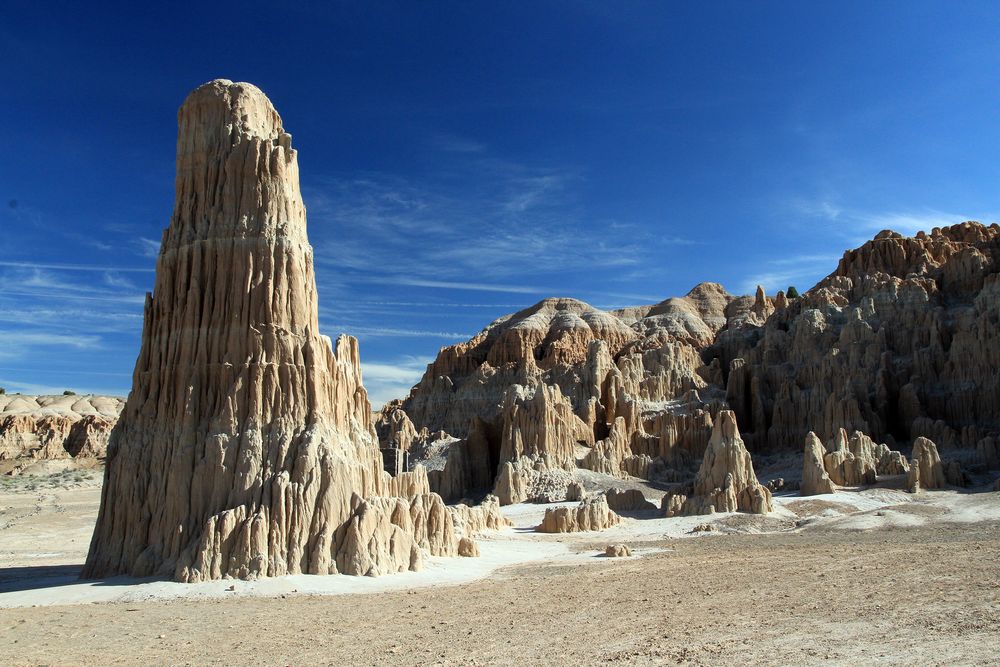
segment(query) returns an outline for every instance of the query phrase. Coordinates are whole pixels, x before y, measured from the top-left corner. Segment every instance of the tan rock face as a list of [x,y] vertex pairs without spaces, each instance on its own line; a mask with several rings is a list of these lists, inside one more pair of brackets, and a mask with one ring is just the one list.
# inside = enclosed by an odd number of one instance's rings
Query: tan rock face
[[556,385],[536,384],[530,387],[512,385],[505,394],[499,418],[501,431],[500,440],[500,461],[512,461],[524,456],[535,457],[544,456],[560,465],[575,461],[575,449],[578,442],[593,444],[593,431],[574,413],[572,405]]
[[[906,442],[919,436],[933,437],[940,446],[974,447],[979,440],[1000,430],[1000,383],[995,376],[1000,338],[995,322],[1000,315],[1000,280],[995,272],[1000,260],[1000,227],[969,222],[909,238],[885,231],[862,247],[846,252],[836,271],[811,290],[773,313],[762,327],[728,328],[718,335],[711,352],[729,372],[727,394],[751,450],[786,450],[812,430],[825,442],[833,441],[839,429],[863,432],[878,442]],[[741,359],[738,373],[730,364]]]
[[410,450],[411,446],[418,436],[416,429],[402,408],[400,401],[391,401],[386,403],[376,416],[374,427],[382,448],[395,448],[404,451]]
[[641,490],[637,489],[628,489],[612,488],[607,491],[605,495],[610,508],[616,512],[629,511],[654,510],[658,508],[645,498]]
[[571,472],[562,468],[550,467],[543,458],[532,458],[522,457],[512,462],[508,461],[501,465],[493,493],[502,505],[514,504],[528,501],[537,502],[558,502],[572,499],[578,492]]
[[599,531],[620,523],[620,518],[609,508],[606,498],[602,495],[582,501],[578,507],[569,507],[547,508],[543,521],[536,530],[543,533],[564,533],[594,531]]
[[117,397],[86,395],[69,395],[33,396],[17,394],[0,394],[0,460],[82,458],[103,458],[106,454],[108,438],[125,401]]
[[739,434],[734,413],[727,410],[720,412],[712,433],[702,464],[695,479],[690,496],[675,502],[664,500],[668,514],[705,514],[715,512],[732,512],[739,511],[763,514],[773,511],[771,492],[759,482],[754,472],[751,458]]
[[612,545],[607,545],[605,552],[605,557],[627,557],[631,556],[631,551],[628,546],[621,544],[614,544]]
[[802,479],[799,492],[804,496],[833,493],[836,489],[824,466],[824,460],[825,450],[822,443],[814,433],[810,432],[806,435],[804,453]]
[[912,492],[916,492],[922,489],[939,489],[945,487],[946,481],[944,469],[935,443],[926,438],[921,437],[914,440],[912,456],[907,484],[908,489]]
[[[608,313],[571,299],[547,299],[528,309],[497,320],[469,342],[443,349],[402,407],[417,428],[443,429],[461,439],[477,437],[477,453],[470,456],[472,473],[456,474],[458,466],[442,474],[442,487],[457,495],[481,486],[460,486],[455,480],[498,476],[503,463],[524,456],[544,456],[562,462],[582,457],[584,467],[618,476],[660,470],[664,466],[651,462],[662,454],[672,463],[689,464],[701,459],[711,427],[710,411],[695,392],[713,379],[721,382],[721,370],[705,366],[698,351],[726,324],[726,310],[733,299],[717,284],[706,283],[696,287],[687,296]],[[382,444],[393,439],[386,416]],[[595,450],[588,456],[580,456],[580,445]],[[689,391],[697,400],[676,401]]]
[[406,500],[372,498],[390,491],[426,491],[426,478],[391,483],[383,472],[368,399],[362,384],[357,341],[343,336],[334,344],[319,334],[313,252],[307,240],[305,210],[299,191],[297,155],[274,107],[260,90],[249,84],[217,80],[197,88],[180,108],[175,209],[161,246],[153,295],[147,295],[141,351],[135,367],[133,388],[111,437],[100,512],[84,572],[85,577],[167,575],[184,582],[231,576],[245,578],[296,573],[382,573],[419,566],[413,545],[448,554],[457,550],[450,518],[436,495],[423,493]]
[[500,530],[512,526],[512,522],[501,514],[500,508],[501,504],[497,496],[490,494],[478,505],[471,507],[461,504],[448,508],[452,513],[456,525],[461,533],[468,538],[484,532]]

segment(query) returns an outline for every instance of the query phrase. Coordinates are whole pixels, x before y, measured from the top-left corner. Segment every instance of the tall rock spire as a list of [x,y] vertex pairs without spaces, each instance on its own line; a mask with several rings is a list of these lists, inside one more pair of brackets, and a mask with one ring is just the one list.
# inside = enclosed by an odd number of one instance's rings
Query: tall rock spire
[[318,332],[317,298],[312,249],[306,237],[306,215],[299,189],[297,155],[274,107],[258,87],[216,79],[191,93],[179,111],[175,210],[160,249],[154,292],[146,298],[142,343],[127,403],[111,437],[100,512],[83,576],[162,575],[189,582],[225,576],[247,577],[336,572],[337,530],[350,519],[360,499],[379,494],[387,485],[371,420],[370,404],[362,385],[357,340],[342,336],[334,346]]

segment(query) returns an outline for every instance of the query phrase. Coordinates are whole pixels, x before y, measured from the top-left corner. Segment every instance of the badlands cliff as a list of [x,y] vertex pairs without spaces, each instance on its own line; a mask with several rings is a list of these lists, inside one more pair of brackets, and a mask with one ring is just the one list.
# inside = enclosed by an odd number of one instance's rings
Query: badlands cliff
[[103,458],[106,454],[108,438],[124,404],[121,398],[109,396],[83,395],[42,395],[0,394],[0,461],[79,458],[84,459]]
[[[510,488],[530,488],[541,470],[584,468],[617,476],[635,476],[670,483],[690,482],[705,453],[720,410],[731,409],[746,449],[753,454],[799,453],[809,434],[803,471],[804,493],[830,492],[837,486],[872,484],[878,476],[908,475],[911,466],[905,454],[919,437],[929,438],[950,458],[955,483],[964,481],[959,463],[987,469],[1000,465],[996,436],[1000,429],[1000,381],[996,378],[1000,300],[1000,227],[968,222],[907,237],[887,230],[856,250],[847,251],[834,272],[800,297],[768,296],[759,287],[754,297],[735,297],[715,283],[701,283],[685,296],[650,305],[605,312],[573,299],[550,299],[495,321],[468,342],[443,348],[405,400],[388,404],[378,418],[381,433],[407,433],[408,442],[436,443],[432,487],[453,498],[496,486],[502,501]],[[383,436],[383,446],[398,446]]]
[[[110,440],[100,512],[83,576],[88,577],[165,575],[186,582],[225,577],[251,578],[298,573],[378,574],[419,568],[423,554],[457,555],[460,540],[451,511],[428,489],[427,477],[419,471],[392,478],[384,472],[367,395],[362,384],[357,340],[342,335],[335,344],[319,333],[312,249],[306,237],[306,214],[299,188],[297,154],[277,112],[263,93],[251,84],[215,80],[192,92],[178,113],[176,204],[169,228],[163,234],[153,294],[147,295],[141,348],[134,374],[134,385]],[[474,553],[466,534],[465,553]]]

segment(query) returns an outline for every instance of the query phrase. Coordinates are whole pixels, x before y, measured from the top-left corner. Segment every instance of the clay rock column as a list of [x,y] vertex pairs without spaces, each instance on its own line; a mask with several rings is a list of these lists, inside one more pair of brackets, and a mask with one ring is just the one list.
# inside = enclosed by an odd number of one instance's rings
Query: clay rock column
[[133,388],[111,437],[100,511],[83,577],[162,575],[189,582],[227,576],[249,578],[295,573],[336,573],[336,530],[350,518],[352,493],[364,498],[381,493],[384,484],[368,398],[362,385],[357,340],[343,336],[334,345],[319,333],[313,253],[306,236],[306,215],[299,189],[297,155],[274,107],[262,92],[250,84],[215,79],[192,92],[179,111],[175,210],[159,251],[154,292],[147,296],[141,349],[133,376]]

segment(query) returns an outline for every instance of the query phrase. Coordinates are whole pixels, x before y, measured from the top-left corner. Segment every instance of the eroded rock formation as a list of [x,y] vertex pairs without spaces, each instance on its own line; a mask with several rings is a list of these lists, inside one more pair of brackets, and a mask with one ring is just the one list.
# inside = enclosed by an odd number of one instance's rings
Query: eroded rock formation
[[806,435],[804,451],[802,479],[800,485],[800,493],[804,496],[823,494],[829,494],[835,492],[836,488],[825,468],[824,462],[825,450],[822,443],[814,433],[810,432]]
[[685,497],[677,494],[668,494],[669,500],[665,499],[668,515],[681,514],[709,514],[715,512],[732,512],[739,511],[763,514],[773,511],[772,495],[768,488],[760,484],[754,471],[751,457],[740,436],[734,413],[727,410],[719,413],[702,463],[689,494]]
[[451,555],[458,552],[453,520],[438,496],[427,492],[426,475],[393,480],[383,471],[368,398],[362,383],[357,340],[342,335],[335,344],[319,333],[312,249],[307,240],[305,209],[299,192],[297,155],[274,107],[257,87],[218,79],[200,87],[187,98],[178,115],[176,203],[171,223],[163,235],[153,295],[147,295],[141,350],[135,367],[133,388],[111,437],[100,512],[84,572],[85,577],[166,575],[182,581],[304,573],[378,574],[419,567],[419,550]]
[[608,544],[605,549],[605,557],[627,557],[631,556],[631,551],[627,545],[621,544]]
[[912,492],[917,492],[923,489],[939,489],[944,487],[946,483],[945,474],[936,444],[927,438],[919,437],[914,441],[911,461],[907,484],[908,489]]
[[800,441],[808,431],[815,431],[825,443],[835,438],[839,429],[862,432],[879,442],[891,445],[925,435],[949,446],[974,447],[977,441],[1000,429],[1000,382],[996,378],[1000,282],[996,273],[1000,256],[1000,227],[968,222],[907,237],[886,230],[856,250],[847,251],[836,270],[811,290],[773,313],[762,327],[728,328],[720,334],[709,352],[729,375],[727,395],[751,449],[783,450]]
[[0,460],[31,459],[101,458],[106,455],[108,439],[124,403],[119,397],[87,395],[48,395],[34,396],[18,394],[0,394]]
[[498,498],[501,506],[529,501],[534,502],[556,502],[573,499],[578,492],[571,472],[562,468],[549,467],[544,458],[521,457],[512,462],[508,461],[501,465],[493,493]]
[[605,495],[610,508],[616,512],[629,511],[656,510],[657,506],[646,499],[641,490],[637,489],[628,489],[612,488],[607,491]]
[[[443,349],[401,407],[394,404],[390,411],[403,410],[418,428],[446,431],[477,450],[460,445],[453,449],[463,461],[442,470],[442,488],[457,497],[473,489],[491,489],[483,480],[505,474],[504,464],[525,456],[544,456],[558,468],[570,462],[613,476],[671,474],[671,466],[695,466],[703,454],[712,425],[712,414],[722,407],[719,389],[708,403],[697,393],[722,377],[717,366],[705,366],[699,353],[724,325],[733,299],[719,285],[704,283],[684,297],[608,313],[571,299],[547,299],[528,309],[498,320],[469,342]],[[383,447],[400,440],[390,420],[403,420],[387,414],[379,420]]]
[[602,495],[584,500],[576,507],[567,507],[547,508],[542,522],[537,528],[537,532],[548,533],[564,533],[594,531],[599,531],[620,523],[620,518],[609,508],[606,498]]

